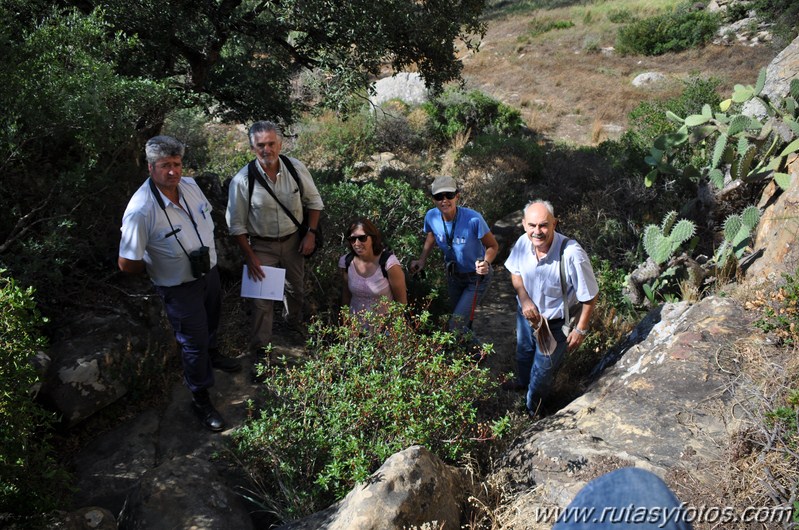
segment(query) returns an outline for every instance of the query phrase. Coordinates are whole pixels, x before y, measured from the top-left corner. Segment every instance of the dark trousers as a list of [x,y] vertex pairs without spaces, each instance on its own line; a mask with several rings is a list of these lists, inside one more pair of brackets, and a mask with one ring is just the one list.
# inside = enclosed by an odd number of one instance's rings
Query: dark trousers
[[168,287],[156,286],[156,290],[163,300],[168,318],[173,328],[176,339],[181,348],[181,357],[185,384],[193,393],[213,386],[214,380],[213,371],[208,349],[217,347],[217,332],[221,310],[221,289],[218,271],[215,266],[204,277],[176,286]]

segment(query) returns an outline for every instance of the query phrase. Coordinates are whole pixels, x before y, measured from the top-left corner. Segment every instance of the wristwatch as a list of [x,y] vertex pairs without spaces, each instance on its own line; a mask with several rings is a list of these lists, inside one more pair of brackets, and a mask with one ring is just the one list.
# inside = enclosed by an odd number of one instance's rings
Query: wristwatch
[[588,330],[582,330],[576,327],[575,327],[573,331],[574,331],[581,335],[581,336],[585,336],[588,334]]
[[308,231],[312,233],[317,234],[318,232],[317,228],[313,228],[309,227],[308,230]]

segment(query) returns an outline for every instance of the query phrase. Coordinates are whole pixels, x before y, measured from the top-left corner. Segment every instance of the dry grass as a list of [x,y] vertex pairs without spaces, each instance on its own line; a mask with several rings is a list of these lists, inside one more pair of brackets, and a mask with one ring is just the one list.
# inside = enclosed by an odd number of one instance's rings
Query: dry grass
[[[679,93],[683,80],[696,75],[721,79],[720,92],[726,95],[735,83],[753,83],[760,69],[768,64],[778,51],[769,47],[715,46],[657,57],[629,56],[623,57],[609,51],[597,51],[613,47],[618,26],[607,21],[607,11],[624,7],[634,14],[650,14],[675,2],[643,2],[607,2],[590,8],[581,6],[548,10],[532,10],[508,16],[496,15],[488,20],[488,30],[479,52],[464,58],[464,77],[469,88],[477,88],[506,103],[521,109],[529,127],[557,139],[579,144],[592,144],[605,138],[596,132],[597,123],[627,127],[627,114],[642,101],[668,98]],[[646,71],[660,71],[672,81],[656,89],[634,87],[631,83],[635,76]],[[554,30],[528,38],[531,22],[539,24],[541,20],[574,22],[574,27]]]

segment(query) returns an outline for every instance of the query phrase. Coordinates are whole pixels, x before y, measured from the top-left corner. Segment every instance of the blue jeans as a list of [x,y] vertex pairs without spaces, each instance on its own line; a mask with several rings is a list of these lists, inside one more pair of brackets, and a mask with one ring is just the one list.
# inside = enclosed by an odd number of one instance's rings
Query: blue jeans
[[564,319],[550,320],[550,329],[558,344],[551,356],[546,356],[539,350],[529,322],[522,314],[521,307],[517,305],[516,325],[517,337],[516,359],[518,371],[518,379],[521,384],[528,387],[527,396],[527,408],[532,412],[536,412],[540,400],[548,396],[553,380],[565,357],[567,346],[566,338],[561,329]]
[[217,347],[217,332],[221,310],[221,288],[218,270],[215,266],[201,278],[177,286],[167,287],[156,286],[156,290],[163,300],[168,318],[173,328],[176,339],[181,348],[181,359],[183,368],[184,382],[191,392],[195,392],[212,387],[214,383],[213,371],[208,349]]
[[475,289],[477,293],[477,305],[482,300],[493,278],[493,269],[487,275],[481,276],[476,273],[458,273],[447,276],[447,284],[450,307],[452,313],[449,323],[449,330],[454,331],[459,330],[463,333],[468,333],[470,329],[469,324],[472,306],[475,299]]
[[629,467],[616,470],[596,478],[583,487],[569,505],[561,514],[552,530],[590,529],[595,530],[643,530],[647,529],[690,530],[693,526],[684,519],[679,501],[664,482],[653,473],[639,468]]

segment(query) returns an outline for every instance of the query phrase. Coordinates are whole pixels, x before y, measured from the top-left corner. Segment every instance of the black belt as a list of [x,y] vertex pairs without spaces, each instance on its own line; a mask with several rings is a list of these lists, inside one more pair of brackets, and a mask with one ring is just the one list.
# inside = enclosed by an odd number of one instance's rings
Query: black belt
[[292,233],[285,236],[279,237],[264,237],[260,236],[252,235],[250,237],[257,240],[268,242],[284,242],[288,240],[298,232],[296,231]]

